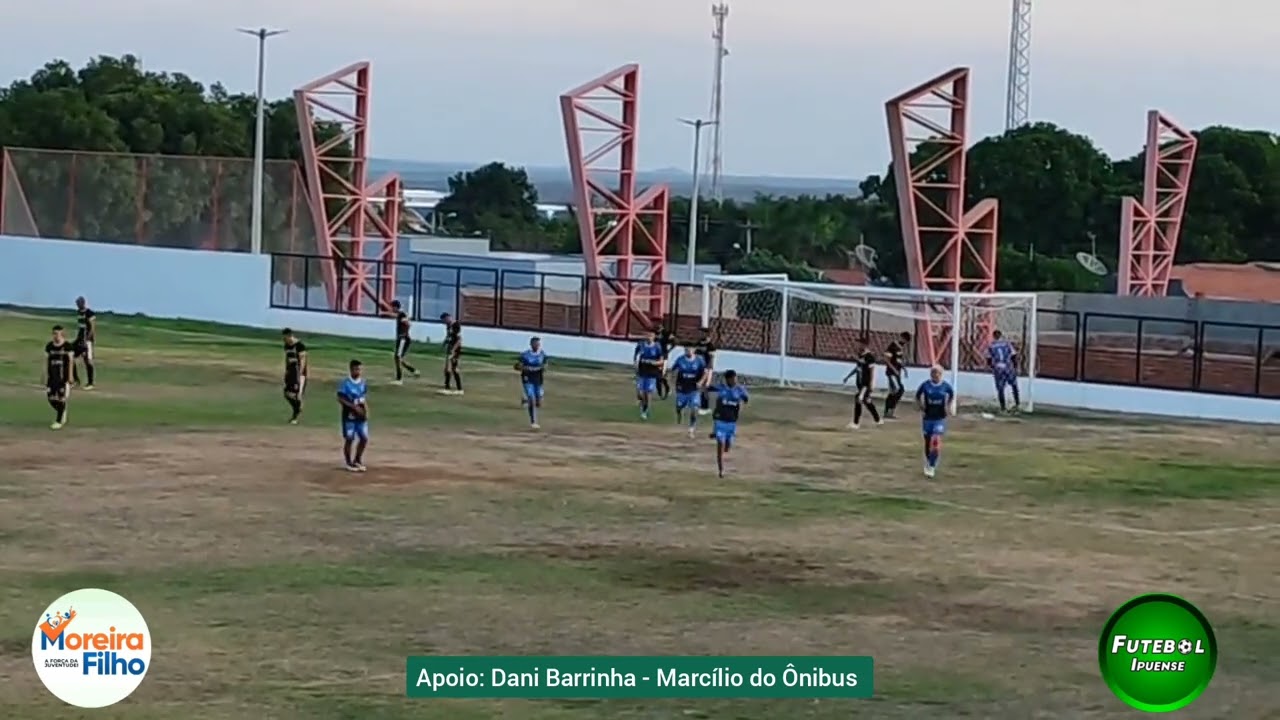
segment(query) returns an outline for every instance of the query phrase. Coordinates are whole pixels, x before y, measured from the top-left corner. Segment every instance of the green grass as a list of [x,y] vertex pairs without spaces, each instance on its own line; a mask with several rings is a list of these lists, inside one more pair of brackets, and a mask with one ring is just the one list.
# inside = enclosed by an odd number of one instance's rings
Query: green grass
[[[687,441],[664,404],[649,423],[638,422],[626,370],[557,360],[550,374],[541,435],[528,432],[506,354],[471,352],[464,358],[465,398],[435,394],[440,357],[429,344],[415,347],[424,380],[389,387],[389,343],[307,335],[313,370],[302,426],[285,427],[277,331],[101,315],[98,390],[73,394],[70,426],[54,434],[39,382],[41,345],[56,314],[19,311],[0,322],[0,629],[0,701],[9,717],[81,718],[49,697],[31,671],[28,629],[39,608],[69,589],[94,585],[120,591],[142,609],[156,638],[152,670],[135,696],[95,718],[463,719],[504,717],[555,720],[1034,717],[1075,719],[1130,716],[1102,685],[1093,666],[1098,631],[1111,608],[1140,591],[1173,591],[1193,599],[1216,622],[1224,651],[1218,679],[1193,710],[1196,718],[1260,718],[1280,704],[1274,678],[1280,675],[1280,596],[1271,531],[1222,531],[1273,523],[1280,514],[1280,440],[1264,429],[1161,422],[1159,437],[1143,419],[1042,414],[998,424],[960,417],[953,424],[938,481],[918,477],[919,438],[912,420],[848,434],[845,400],[813,393],[763,392],[747,410],[729,479],[715,479],[706,438]],[[403,699],[403,660],[409,654],[871,654],[877,658],[877,698],[863,701],[430,701]],[[367,476],[337,471],[333,385],[353,356],[370,368],[373,435]]]

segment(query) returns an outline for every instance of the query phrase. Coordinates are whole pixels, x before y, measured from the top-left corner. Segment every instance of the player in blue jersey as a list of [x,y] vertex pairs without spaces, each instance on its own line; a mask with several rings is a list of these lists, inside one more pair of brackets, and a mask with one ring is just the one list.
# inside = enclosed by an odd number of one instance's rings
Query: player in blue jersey
[[634,358],[636,369],[636,396],[640,406],[641,418],[647,421],[652,397],[657,392],[659,380],[663,376],[665,353],[662,346],[657,340],[655,333],[649,332],[646,338],[635,345]]
[[670,367],[675,376],[676,394],[675,414],[677,423],[682,420],[684,411],[688,411],[688,433],[690,437],[694,436],[701,403],[701,391],[705,387],[708,374],[708,368],[704,359],[696,354],[694,345],[686,345],[683,354],[676,358]]
[[943,369],[936,365],[931,368],[929,379],[920,385],[915,396],[917,404],[922,413],[922,426],[924,445],[924,473],[926,477],[934,478],[941,452],[941,443],[948,415],[953,411],[955,396],[952,386],[943,379]]
[[722,377],[722,381],[708,388],[708,392],[717,394],[713,411],[713,435],[717,444],[716,456],[719,477],[724,478],[724,456],[730,452],[736,433],[736,428],[740,415],[741,407],[747,403],[749,399],[745,387],[737,384],[737,373],[733,370],[727,370]]
[[363,456],[369,440],[367,389],[366,382],[362,375],[362,362],[352,359],[349,364],[349,374],[339,385],[337,392],[337,400],[341,407],[341,424],[344,441],[343,452],[347,470],[355,472],[364,472]]
[[992,341],[988,348],[988,363],[993,375],[1001,411],[1005,413],[1009,410],[1006,399],[1006,388],[1012,391],[1013,411],[1018,411],[1020,404],[1020,394],[1017,380],[1018,376],[1017,366],[1018,356],[1016,348],[1008,341],[1004,339],[1001,331],[997,329],[992,332]]
[[515,364],[515,369],[521,373],[522,393],[522,405],[527,408],[531,429],[539,429],[538,416],[544,394],[544,375],[547,362],[547,358],[541,347],[541,341],[539,337],[531,337],[529,348],[522,352]]

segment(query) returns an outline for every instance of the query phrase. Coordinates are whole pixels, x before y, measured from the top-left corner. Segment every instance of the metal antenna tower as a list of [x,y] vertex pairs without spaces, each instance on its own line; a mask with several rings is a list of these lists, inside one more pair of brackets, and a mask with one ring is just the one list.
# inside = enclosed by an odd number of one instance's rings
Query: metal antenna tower
[[712,198],[718,202],[723,200],[721,183],[722,177],[723,78],[724,60],[730,53],[725,46],[725,25],[729,12],[728,2],[719,2],[712,5],[711,12],[714,22],[712,37],[714,41],[714,66],[710,113],[712,136],[708,152],[707,166],[710,174],[710,190]]
[[1012,13],[1010,31],[1007,88],[1005,130],[1012,130],[1025,124],[1029,121],[1030,99],[1031,45],[1031,20],[1032,0],[1012,0]]

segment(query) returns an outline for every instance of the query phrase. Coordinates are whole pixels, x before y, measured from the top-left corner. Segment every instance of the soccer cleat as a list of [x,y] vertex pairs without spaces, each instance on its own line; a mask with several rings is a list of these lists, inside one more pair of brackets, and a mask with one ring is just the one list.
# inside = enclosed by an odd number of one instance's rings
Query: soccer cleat
[[877,425],[883,425],[884,423],[884,419],[882,418],[875,421],[876,426]]
[[299,421],[298,420],[297,418],[292,418],[288,421],[290,425],[297,425]]
[[690,439],[693,439],[695,436],[695,430],[692,426],[688,430],[687,434]]
[[349,472],[359,472],[358,467],[353,463],[347,463],[344,468]]
[[710,409],[700,409],[699,408],[698,413],[700,416],[704,416],[710,413]]
[[366,472],[367,468],[363,463],[356,463],[352,466],[356,472]]
[[936,474],[936,468],[926,465],[924,469],[924,473],[925,477],[930,478],[934,478]]
[[89,391],[94,390],[95,386],[93,384],[90,384],[83,386],[82,390]]
[[462,396],[464,395],[464,391],[460,389],[453,391],[452,395],[458,396]]
[[530,428],[534,430],[536,430],[540,429],[540,425],[539,424],[535,422],[536,423],[531,423]]
[[647,412],[642,412],[640,415],[641,420],[646,421],[650,418]]
[[50,425],[50,430],[59,430],[63,427],[63,423],[55,422]]
[[401,386],[404,384],[402,380],[394,380],[389,384],[397,386]]
[[860,429],[860,425],[854,422],[850,422],[846,427],[851,430],[856,430]]

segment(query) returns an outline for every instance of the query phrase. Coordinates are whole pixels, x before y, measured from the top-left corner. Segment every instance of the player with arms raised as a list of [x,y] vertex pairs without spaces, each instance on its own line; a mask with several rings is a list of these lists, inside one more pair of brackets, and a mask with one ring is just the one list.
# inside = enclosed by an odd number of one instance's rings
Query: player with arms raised
[[532,337],[530,341],[530,347],[521,353],[515,364],[515,369],[521,373],[522,393],[522,405],[527,407],[531,429],[539,429],[538,416],[544,394],[544,375],[547,362],[547,358],[541,347],[541,341],[539,337]]
[[907,376],[905,356],[911,337],[910,333],[904,331],[899,335],[898,339],[890,343],[884,352],[885,372],[889,391],[885,401],[885,406],[883,415],[886,420],[894,418],[896,409],[905,393],[905,387],[904,382]]
[[445,355],[444,364],[444,394],[463,395],[463,390],[462,382],[459,370],[460,358],[462,351],[462,327],[460,322],[454,320],[449,313],[444,313],[439,317],[445,328],[444,351]]
[[285,361],[283,395],[291,409],[290,424],[297,424],[303,407],[303,399],[308,369],[308,358],[306,345],[299,340],[291,329],[286,328],[282,330]]
[[395,315],[395,336],[394,357],[395,378],[392,384],[399,385],[403,384],[403,373],[407,370],[413,377],[419,377],[417,369],[408,363],[407,356],[412,342],[410,337],[411,323],[408,314],[403,311],[401,303],[397,300],[389,304]]
[[685,346],[684,353],[674,360],[670,369],[675,374],[676,398],[675,410],[677,424],[683,419],[683,412],[688,411],[688,435],[693,438],[700,410],[701,392],[707,381],[708,370],[704,360],[696,354],[693,345]]
[[851,378],[855,379],[856,394],[852,419],[848,426],[849,429],[859,429],[864,407],[870,414],[876,424],[882,424],[881,417],[871,397],[874,384],[875,364],[875,355],[870,351],[867,339],[862,337],[859,342],[859,351],[855,365],[842,382],[847,383]]
[[366,382],[362,375],[362,362],[354,359],[349,362],[349,375],[338,385],[337,398],[341,408],[341,420],[344,442],[343,451],[346,468],[353,472],[363,472],[367,469],[363,462],[363,456],[369,440],[367,389]]
[[1017,412],[1020,406],[1020,394],[1017,379],[1017,370],[1018,354],[1016,348],[1008,341],[1003,338],[1003,333],[997,329],[992,332],[992,341],[987,350],[989,366],[993,374],[999,405],[1002,412],[1009,412],[1006,397],[1006,387],[1012,391],[1013,404],[1012,411]]
[[636,395],[640,408],[641,420],[648,420],[649,412],[652,397],[656,393],[659,379],[663,376],[664,366],[664,353],[661,345],[657,342],[655,334],[651,330],[646,338],[637,344],[634,351],[634,359],[636,366]]
[[736,428],[740,415],[741,407],[749,402],[747,390],[737,383],[737,373],[733,370],[728,370],[723,375],[722,381],[706,389],[716,395],[713,413],[713,436],[716,441],[716,453],[718,476],[723,479],[725,473],[724,458],[731,450],[736,434]]
[[930,377],[919,386],[915,396],[917,404],[922,414],[922,430],[924,446],[924,476],[931,478],[935,476],[941,452],[941,444],[948,415],[954,411],[955,394],[951,385],[943,379],[943,368],[935,364],[930,370]]

